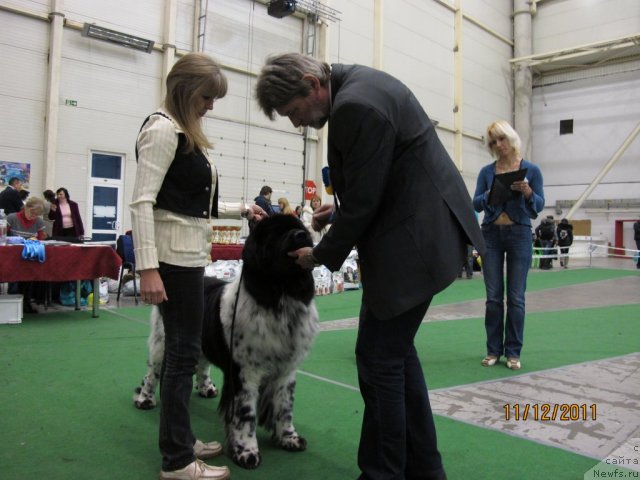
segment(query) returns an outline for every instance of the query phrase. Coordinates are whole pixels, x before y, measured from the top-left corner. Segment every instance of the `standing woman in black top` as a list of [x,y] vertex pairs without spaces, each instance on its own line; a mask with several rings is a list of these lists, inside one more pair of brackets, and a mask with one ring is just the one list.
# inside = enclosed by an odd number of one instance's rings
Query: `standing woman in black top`
[[138,136],[136,148],[138,162],[131,209],[136,265],[141,277],[141,296],[146,303],[159,306],[165,331],[165,351],[160,383],[160,422],[159,445],[162,456],[160,479],[226,479],[230,477],[229,468],[206,465],[202,460],[214,457],[223,451],[219,441],[206,443],[197,439],[191,429],[189,402],[193,389],[193,378],[200,353],[204,304],[203,291],[204,266],[209,262],[212,236],[211,217],[223,214],[250,218],[263,211],[259,207],[219,202],[217,192],[217,172],[207,153],[212,146],[202,128],[202,119],[213,107],[214,101],[226,95],[227,81],[218,64],[210,56],[200,53],[191,53],[180,58],[169,73],[166,82],[167,92],[163,105],[145,120]]

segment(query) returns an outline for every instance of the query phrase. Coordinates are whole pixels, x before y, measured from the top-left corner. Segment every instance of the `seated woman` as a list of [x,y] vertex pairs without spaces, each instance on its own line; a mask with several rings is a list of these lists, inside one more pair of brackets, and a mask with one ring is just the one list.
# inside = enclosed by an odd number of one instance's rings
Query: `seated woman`
[[[38,197],[29,197],[26,202],[24,208],[18,212],[7,215],[7,229],[8,235],[19,236],[25,239],[33,239],[42,240],[46,239],[45,226],[42,216],[44,212],[44,201]],[[32,307],[31,303],[31,299],[33,288],[33,282],[18,282],[18,292],[23,295],[23,311],[26,313],[37,313],[37,310]]]

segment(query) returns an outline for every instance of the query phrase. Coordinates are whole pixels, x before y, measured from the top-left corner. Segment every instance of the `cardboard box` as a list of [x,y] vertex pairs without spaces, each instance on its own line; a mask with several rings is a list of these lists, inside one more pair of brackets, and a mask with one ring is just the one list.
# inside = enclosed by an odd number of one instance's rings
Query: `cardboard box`
[[17,324],[21,323],[23,315],[23,295],[0,295],[0,324]]

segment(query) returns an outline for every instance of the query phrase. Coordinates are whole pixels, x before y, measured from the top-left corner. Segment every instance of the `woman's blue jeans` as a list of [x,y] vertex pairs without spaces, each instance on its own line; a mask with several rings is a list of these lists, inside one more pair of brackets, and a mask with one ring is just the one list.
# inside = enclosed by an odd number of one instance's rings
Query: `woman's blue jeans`
[[[504,356],[508,358],[519,358],[523,343],[525,312],[525,294],[527,277],[532,257],[532,236],[530,227],[522,225],[491,225],[481,227],[487,249],[482,259],[482,268],[486,290],[486,301],[485,324],[487,339],[487,355]],[[505,287],[504,264],[506,260],[506,320],[504,307]]]

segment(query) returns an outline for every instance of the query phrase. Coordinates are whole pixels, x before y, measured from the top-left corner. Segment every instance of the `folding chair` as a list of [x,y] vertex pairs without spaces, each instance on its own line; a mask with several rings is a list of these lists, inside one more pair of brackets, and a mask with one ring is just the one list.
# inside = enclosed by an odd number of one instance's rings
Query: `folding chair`
[[122,260],[122,266],[120,271],[117,295],[117,301],[119,302],[122,284],[122,281],[125,268],[129,269],[133,275],[133,283],[135,304],[138,305],[138,298],[136,278],[135,259],[134,249],[132,236],[127,234],[118,236],[116,243],[116,251]]

